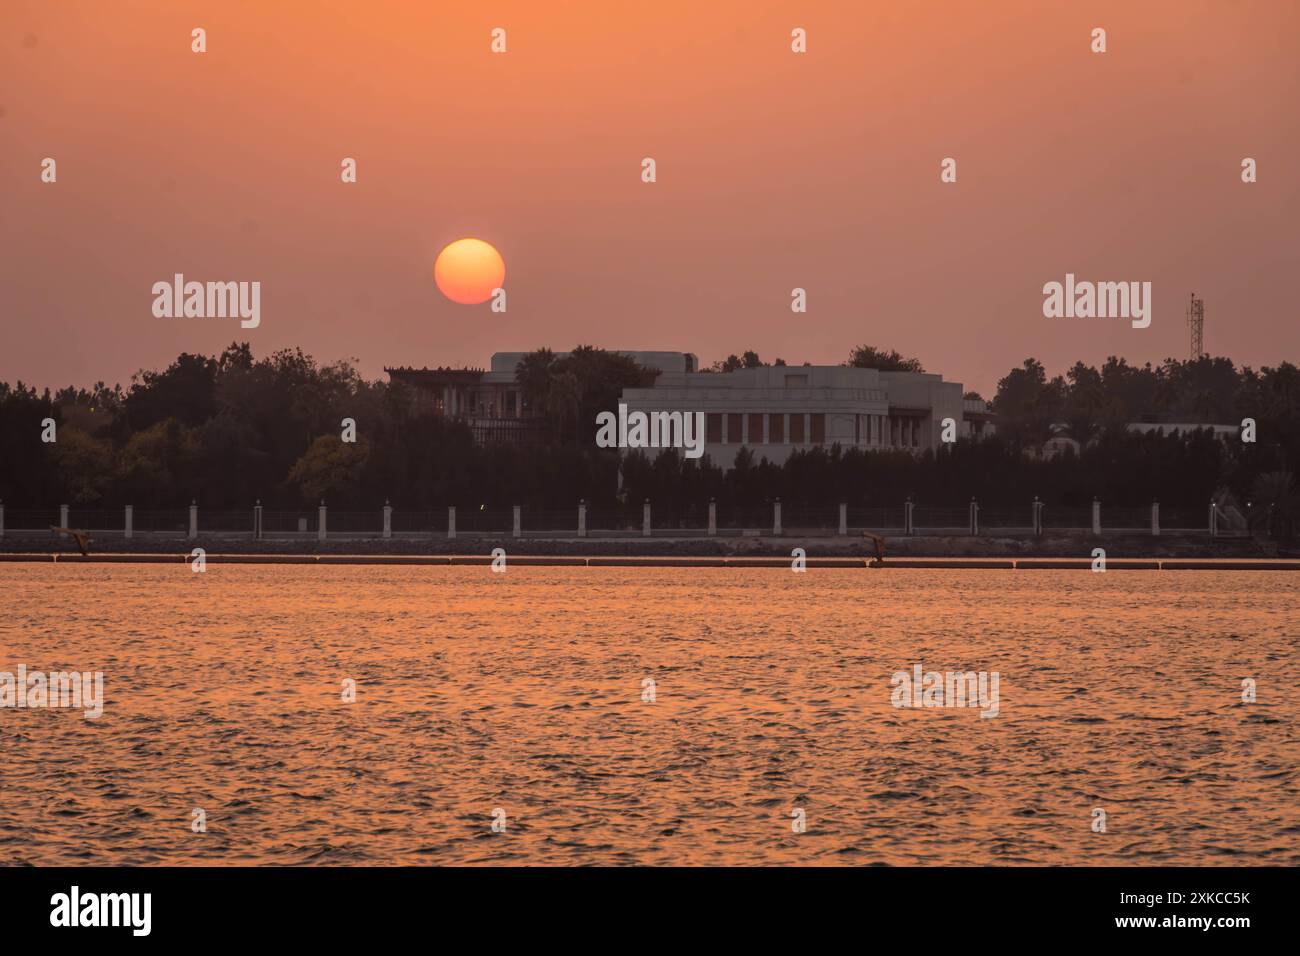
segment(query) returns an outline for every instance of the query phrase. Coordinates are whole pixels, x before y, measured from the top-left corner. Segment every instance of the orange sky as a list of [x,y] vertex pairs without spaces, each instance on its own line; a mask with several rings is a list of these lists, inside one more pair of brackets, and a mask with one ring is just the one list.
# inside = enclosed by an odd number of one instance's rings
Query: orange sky
[[[1,378],[53,385],[127,380],[135,369],[163,366],[181,350],[214,352],[238,337],[260,354],[297,344],[324,360],[353,355],[370,377],[387,364],[484,364],[491,352],[551,345],[695,351],[705,363],[746,347],[791,361],[838,362],[860,342],[895,348],[988,395],[1008,368],[1033,354],[1053,369],[1118,353],[1138,362],[1187,355],[1186,298],[1193,289],[1206,299],[1206,349],[1255,366],[1300,359],[1296,288],[1300,251],[1296,158],[1300,153],[1300,5],[1282,0],[1099,2],[656,2],[60,3],[8,0],[0,10]],[[1046,320],[1041,287],[1069,271],[1083,279],[1152,281],[1155,321],[1144,331],[1119,320]],[[450,303],[433,286],[432,262],[444,243],[469,234],[495,243],[507,261],[508,313]],[[237,321],[154,318],[151,285],[179,271],[189,279],[261,281],[261,327],[241,331]],[[958,183],[939,183],[939,160],[957,158]],[[809,313],[790,313],[790,289],[808,289]],[[792,27],[808,29],[808,54],[789,52]],[[339,182],[342,157],[358,159],[358,184]],[[1260,182],[1240,183],[1242,157],[1257,158]],[[492,55],[489,31],[507,28],[509,53]],[[1108,53],[1088,51],[1093,26],[1108,29]],[[640,182],[641,157],[657,159],[658,183]],[[208,30],[208,53],[190,53],[190,30]],[[58,183],[40,183],[40,161],[57,159]]]

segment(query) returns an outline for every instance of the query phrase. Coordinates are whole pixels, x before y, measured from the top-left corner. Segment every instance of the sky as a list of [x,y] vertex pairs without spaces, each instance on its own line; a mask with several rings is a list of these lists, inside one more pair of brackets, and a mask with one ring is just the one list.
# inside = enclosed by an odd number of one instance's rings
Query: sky
[[[1204,298],[1206,351],[1257,367],[1300,360],[1296,278],[1300,273],[1300,4],[1283,0],[792,2],[332,2],[4,2],[0,19],[0,379],[44,386],[123,382],[186,351],[213,354],[239,339],[260,355],[297,345],[324,362],[353,357],[366,377],[381,377],[384,365],[485,366],[492,352],[588,344],[617,349],[694,351],[704,364],[747,349],[792,363],[839,363],[860,343],[895,349],[989,397],[1008,370],[1034,355],[1052,372],[1117,354],[1137,363],[1188,356],[1187,297]],[[506,262],[507,311],[451,303],[433,285],[433,261],[444,244],[469,235],[495,244]],[[1125,319],[1045,318],[1043,285],[1069,273],[1081,280],[1152,282],[1152,325],[1137,330]],[[178,273],[193,281],[260,281],[261,325],[243,330],[236,319],[156,318],[152,285]],[[1258,182],[1241,182],[1242,158],[1257,160]],[[806,289],[807,313],[791,312],[791,289]],[[943,158],[956,159],[957,182],[939,181]],[[807,53],[791,52],[793,28],[807,30]],[[343,158],[357,160],[357,182],[340,181]],[[1106,29],[1106,53],[1091,52],[1093,28]],[[206,30],[207,52],[191,52],[193,28]],[[57,182],[41,182],[44,158],[56,159]],[[490,51],[495,27],[506,30],[506,53]],[[655,159],[657,182],[642,182],[643,158]]]

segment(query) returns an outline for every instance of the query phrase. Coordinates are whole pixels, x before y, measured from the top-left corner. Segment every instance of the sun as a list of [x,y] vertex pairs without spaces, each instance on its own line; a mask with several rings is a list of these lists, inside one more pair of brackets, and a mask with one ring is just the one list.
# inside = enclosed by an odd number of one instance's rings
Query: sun
[[487,242],[476,238],[463,238],[450,243],[439,254],[435,262],[434,275],[438,288],[448,299],[461,304],[478,304],[492,298],[494,290],[503,286],[505,271],[504,261],[497,249]]

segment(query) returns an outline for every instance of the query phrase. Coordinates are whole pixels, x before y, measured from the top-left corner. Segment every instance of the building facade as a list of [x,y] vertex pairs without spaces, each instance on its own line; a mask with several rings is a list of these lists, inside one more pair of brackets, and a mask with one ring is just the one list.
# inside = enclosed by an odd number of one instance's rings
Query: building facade
[[940,445],[943,418],[953,418],[956,435],[970,434],[961,384],[944,381],[936,374],[885,371],[837,366],[768,366],[721,373],[662,373],[652,388],[624,390],[623,401],[631,411],[704,412],[706,427],[706,453],[717,466],[731,468],[741,447],[750,447],[756,460],[764,458],[773,463],[783,463],[794,450],[837,444],[871,450],[900,449],[918,452]]

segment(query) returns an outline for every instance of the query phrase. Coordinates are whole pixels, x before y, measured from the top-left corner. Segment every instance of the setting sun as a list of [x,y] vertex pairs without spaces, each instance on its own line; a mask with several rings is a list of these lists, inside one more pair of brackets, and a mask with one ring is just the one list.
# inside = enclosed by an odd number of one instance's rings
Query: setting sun
[[437,257],[434,272],[437,286],[448,299],[461,304],[479,304],[491,298],[495,289],[502,287],[505,273],[503,257],[490,243],[474,238],[466,238],[454,241],[445,247]]

